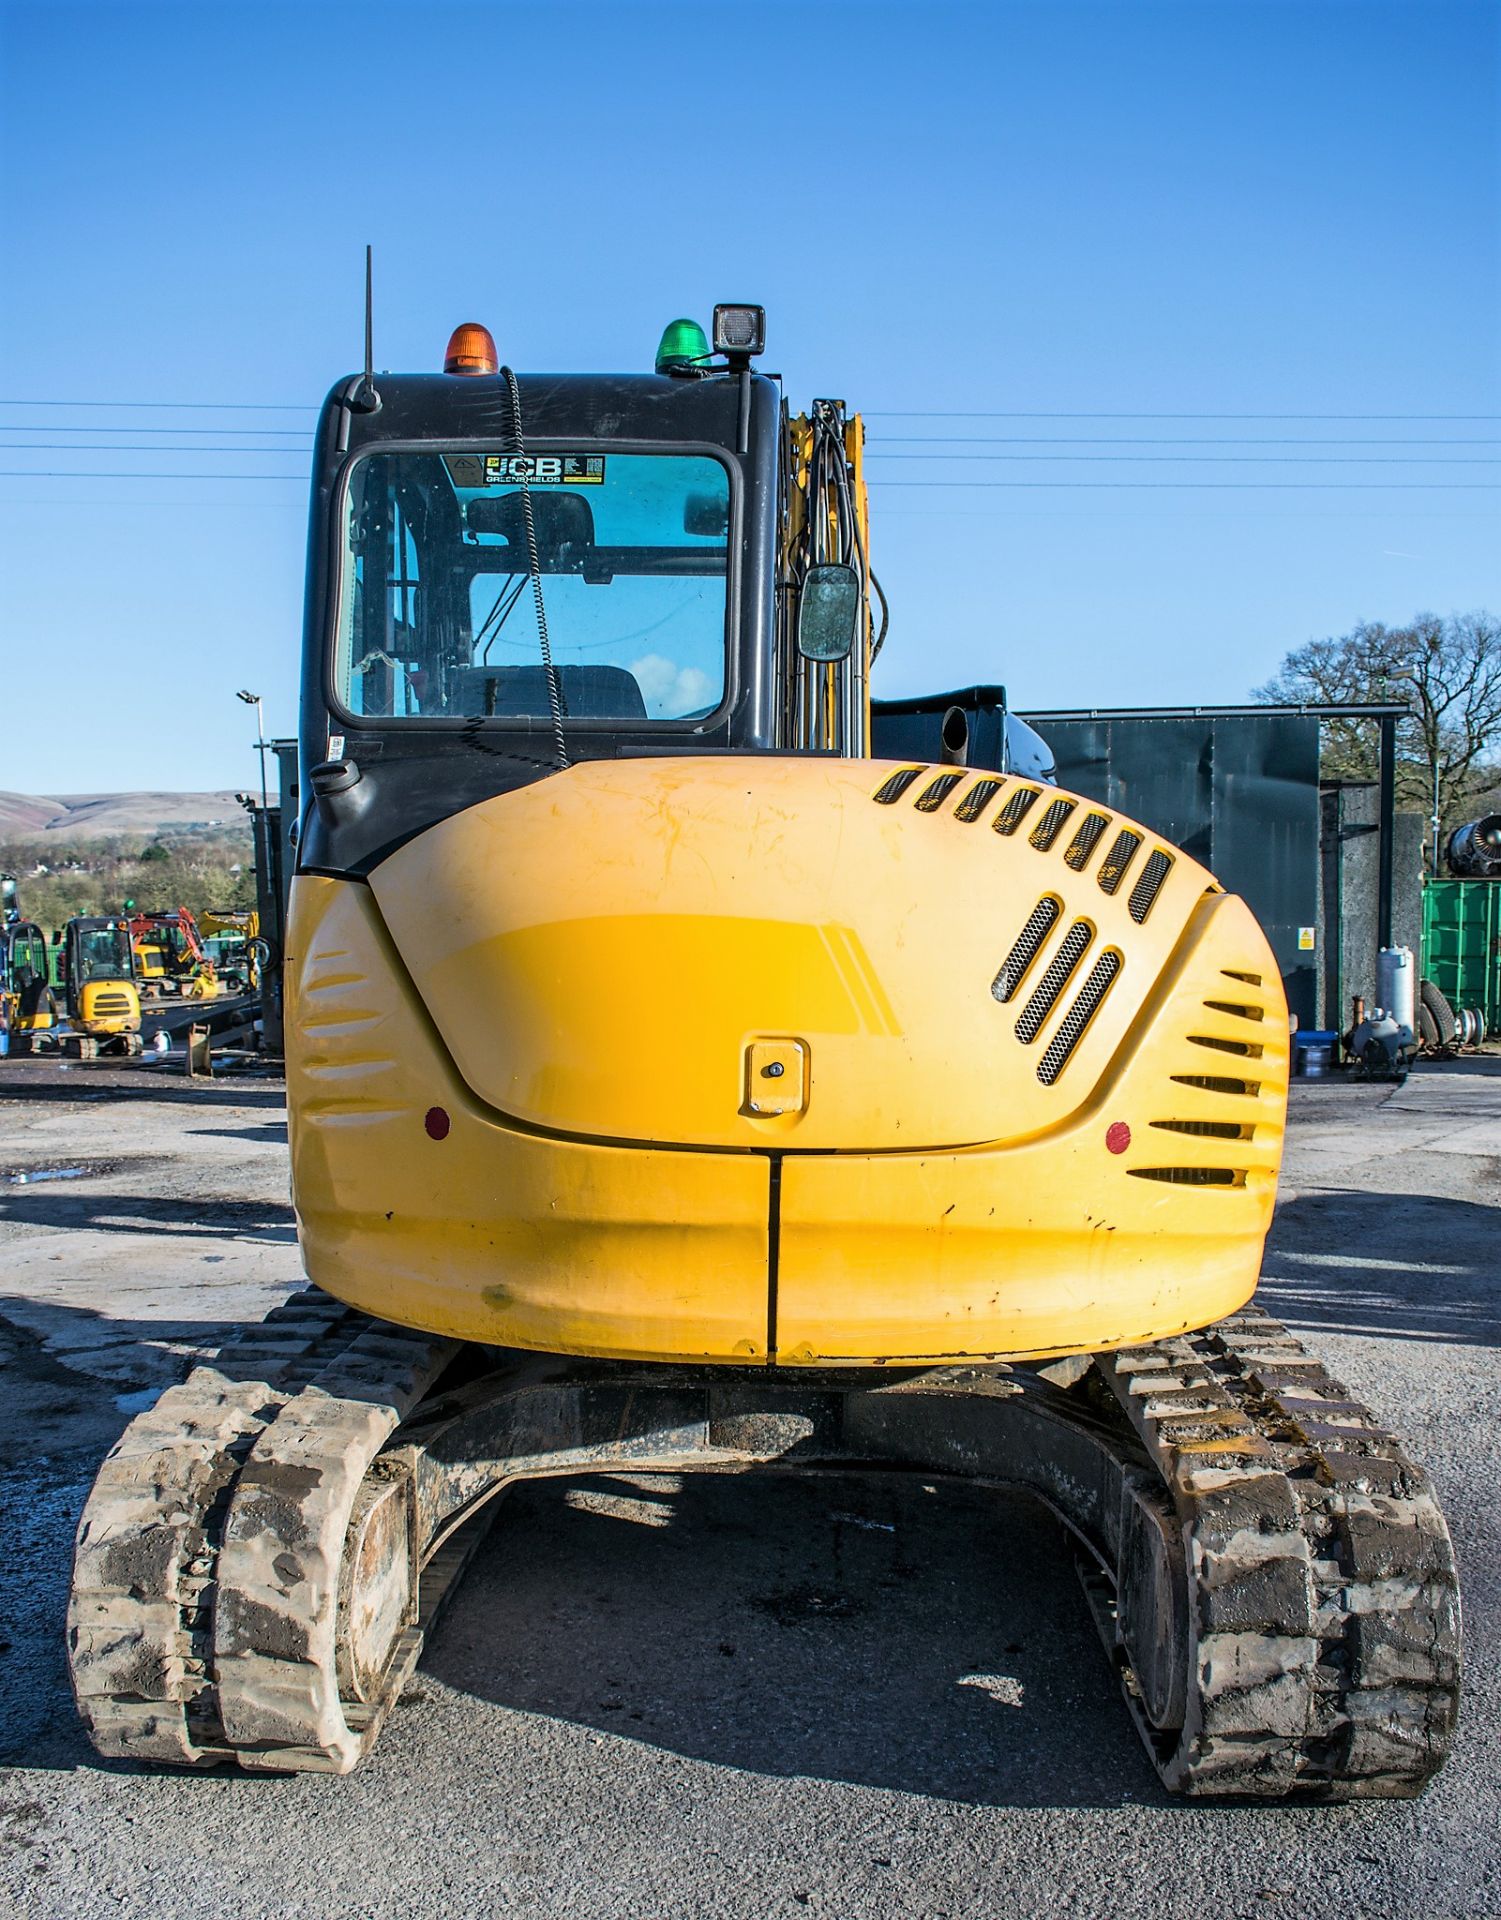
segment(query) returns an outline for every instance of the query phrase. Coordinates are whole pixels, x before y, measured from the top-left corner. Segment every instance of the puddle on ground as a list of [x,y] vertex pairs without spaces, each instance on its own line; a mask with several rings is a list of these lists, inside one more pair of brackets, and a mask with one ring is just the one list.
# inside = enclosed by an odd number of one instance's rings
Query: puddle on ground
[[10,1186],[20,1186],[105,1176],[119,1171],[122,1163],[117,1160],[87,1160],[66,1165],[0,1169],[0,1182]]

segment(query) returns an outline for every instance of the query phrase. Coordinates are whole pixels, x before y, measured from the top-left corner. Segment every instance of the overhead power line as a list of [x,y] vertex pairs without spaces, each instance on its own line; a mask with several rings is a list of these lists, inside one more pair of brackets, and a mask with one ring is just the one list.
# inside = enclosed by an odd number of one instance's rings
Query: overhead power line
[[232,446],[178,444],[63,442],[0,442],[0,451],[65,451],[73,454],[88,451],[103,451],[114,454],[125,452],[142,452],[152,454],[188,454],[196,456],[224,455],[263,458],[289,457],[305,451],[303,447],[287,446],[245,448]]
[[1213,435],[1202,436],[1087,436],[1065,435],[1044,436],[898,435],[878,433],[867,436],[872,443],[939,446],[963,445],[1006,446],[1040,446],[1063,445],[1096,446],[1136,445],[1205,446],[1286,446],[1295,448],[1329,446],[1377,447],[1386,446],[1501,446],[1501,437],[1392,437],[1244,437]]
[[879,487],[954,489],[969,491],[993,489],[1026,490],[1108,489],[1201,490],[1383,490],[1409,492],[1441,490],[1499,490],[1501,482],[1309,481],[1159,481],[1153,480],[1057,481],[1036,479],[1010,480],[979,480],[889,479],[876,476],[869,483]]
[[[1469,456],[1315,455],[1307,458],[1281,455],[1051,454],[1047,453],[1007,454],[886,453],[875,449],[868,456],[871,460],[952,461],[1033,464],[1075,463],[1082,464],[1269,464],[1288,467],[1303,465],[1391,465],[1428,467],[1501,465],[1501,456]],[[292,446],[242,448],[230,445],[215,445],[40,441],[36,442],[0,441],[0,451],[94,451],[264,458],[285,457],[305,450]]]
[[[1353,437],[1248,437],[1217,435],[1176,436],[982,435],[903,435],[874,432],[869,437],[873,449],[893,446],[934,448],[965,447],[1139,446],[1336,448],[1431,447],[1501,447],[1501,437],[1453,436]],[[225,443],[222,436],[233,435],[235,440],[276,440],[291,452],[312,446],[313,435],[303,429],[238,428],[222,423],[213,427],[195,428],[179,424],[155,427],[139,423],[116,427],[94,423],[78,426],[49,421],[35,424],[0,423],[0,431],[31,435],[46,433],[71,436],[143,434],[161,438],[217,440],[221,443],[204,451],[254,453],[258,448]],[[14,445],[46,448],[50,443],[31,439]],[[197,449],[162,445],[159,451],[193,451]],[[158,450],[126,446],[112,440],[119,450]],[[88,442],[76,441],[81,450],[88,447]],[[912,454],[901,457],[944,457]],[[956,454],[952,458],[981,457]]]
[[0,431],[31,433],[49,432],[72,435],[90,433],[118,435],[126,433],[204,437],[232,434],[239,438],[297,438],[299,444],[311,444],[312,436],[307,430],[294,428],[278,429],[237,428],[223,423],[207,429],[178,425],[155,427],[135,422],[127,426],[112,427],[106,424],[91,423],[87,425],[71,426],[65,423],[45,422],[34,425],[13,422],[0,425]]
[[48,441],[16,442],[0,442],[0,451],[64,451],[75,453],[86,451],[127,452],[143,452],[155,454],[186,453],[198,456],[231,455],[262,458],[285,457],[304,451],[301,446],[241,447],[226,445],[161,444],[105,442],[52,442]]
[[1148,412],[1011,411],[957,410],[871,410],[862,410],[867,418],[933,419],[1072,420],[1272,421],[1352,422],[1357,421],[1394,422],[1501,422],[1501,413],[1291,413],[1257,412],[1224,413],[1152,411]]
[[[1077,410],[865,409],[867,419],[1121,420],[1375,422],[1499,422],[1501,413],[1270,412],[1086,411]],[[48,407],[205,412],[277,411],[316,414],[320,409],[317,403],[213,402],[86,400],[71,398],[45,399],[0,399],[0,407]]]
[[314,403],[212,403],[165,401],[85,400],[69,398],[65,399],[0,399],[0,406],[9,407],[54,406],[76,408],[125,409],[165,411],[261,411],[318,412],[320,407]]
[[[1501,465],[1501,455],[1285,454],[1054,453],[1047,451],[1012,453],[889,452],[876,447],[867,456],[873,460],[930,463],[1029,464],[1253,464],[1292,467],[1304,465],[1374,465],[1427,467]],[[0,441],[0,450],[15,452],[46,451],[166,454],[189,454],[195,457],[272,458],[308,452],[309,442],[248,447],[222,442],[207,444],[168,442]],[[1457,443],[1498,446],[1501,442]],[[1044,449],[1050,442],[1026,443]]]
[[[1501,482],[1356,481],[1126,480],[983,480],[899,479],[874,476],[869,484],[880,488],[980,490],[1312,490],[1331,491],[1376,490],[1407,492],[1432,491],[1501,491]],[[0,477],[71,480],[191,481],[229,484],[264,481],[308,483],[307,472],[282,474],[187,471],[0,469]]]
[[1282,466],[1342,464],[1346,465],[1461,466],[1501,464],[1497,457],[1438,456],[1428,459],[1409,456],[1317,455],[1305,458],[1281,455],[1049,454],[936,454],[890,453],[872,451],[869,459],[994,463],[1175,464],[1272,464]]
[[306,472],[291,474],[235,473],[117,471],[86,469],[64,470],[9,469],[0,471],[0,477],[53,478],[76,480],[111,479],[146,480],[185,480],[226,482],[255,481],[294,481],[306,483],[309,477]]

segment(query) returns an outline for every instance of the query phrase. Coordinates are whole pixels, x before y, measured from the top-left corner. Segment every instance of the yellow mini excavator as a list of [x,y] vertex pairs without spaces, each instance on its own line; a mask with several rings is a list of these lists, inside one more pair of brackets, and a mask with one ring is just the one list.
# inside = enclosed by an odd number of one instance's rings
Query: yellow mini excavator
[[55,1044],[60,1052],[75,1059],[91,1059],[101,1054],[135,1057],[142,1052],[140,995],[136,983],[128,919],[123,916],[75,916],[68,921],[62,935],[60,985],[65,1018],[60,1026],[44,1012],[31,1024],[30,1047]]
[[830,400],[794,417],[761,371],[762,311],[733,305],[667,329],[652,373],[515,377],[479,325],[456,330],[442,374],[346,378],[325,403],[316,441],[301,729],[303,802],[286,948],[286,1031],[294,1193],[309,1287],[136,1418],[103,1466],[80,1525],[69,1626],[75,1696],[102,1753],[170,1765],[347,1771],[370,1747],[499,1492],[523,1477],[582,1471],[841,1467],[968,1476],[1030,1490],[1068,1525],[1108,1657],[1161,1779],[1181,1793],[1323,1798],[1416,1793],[1445,1757],[1458,1691],[1458,1599],[1449,1537],[1427,1480],[1389,1433],[1251,1300],[1274,1198],[1285,1111],[1289,1027],[1276,964],[1248,907],[1151,829],[1051,784],[1041,743],[1013,723],[980,765],[961,708],[945,716],[926,759],[873,759],[869,673],[886,625],[868,535],[860,421]]

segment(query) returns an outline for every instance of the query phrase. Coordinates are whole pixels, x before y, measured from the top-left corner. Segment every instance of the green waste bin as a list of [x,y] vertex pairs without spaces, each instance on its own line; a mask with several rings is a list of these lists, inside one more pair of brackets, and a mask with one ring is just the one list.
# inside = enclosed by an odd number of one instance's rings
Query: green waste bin
[[1488,1034],[1501,1033],[1501,879],[1443,879],[1425,881],[1423,900],[1423,976],[1433,981],[1455,1008],[1482,1008]]

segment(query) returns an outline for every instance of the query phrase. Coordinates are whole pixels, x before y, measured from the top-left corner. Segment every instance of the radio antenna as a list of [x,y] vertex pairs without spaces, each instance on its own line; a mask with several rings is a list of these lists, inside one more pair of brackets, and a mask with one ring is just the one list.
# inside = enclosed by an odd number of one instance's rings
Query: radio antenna
[[354,404],[364,411],[376,411],[381,403],[373,379],[373,297],[372,246],[367,243],[365,267],[364,344],[364,375],[354,397]]

